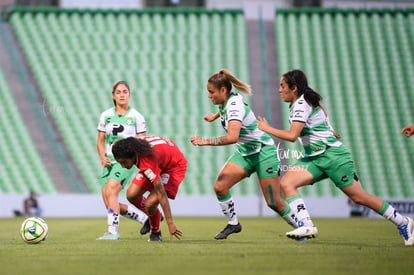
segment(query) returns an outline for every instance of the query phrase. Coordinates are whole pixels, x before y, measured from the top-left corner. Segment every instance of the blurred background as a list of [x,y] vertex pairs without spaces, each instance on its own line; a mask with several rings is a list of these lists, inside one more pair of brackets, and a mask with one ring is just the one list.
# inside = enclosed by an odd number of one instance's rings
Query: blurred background
[[[225,67],[253,87],[254,95],[245,99],[251,104],[256,115],[265,116],[275,128],[288,129],[288,105],[282,102],[277,92],[280,76],[291,69],[301,69],[306,73],[311,86],[322,95],[333,126],[353,154],[358,174],[367,191],[390,201],[401,213],[414,214],[414,137],[407,138],[400,133],[403,127],[414,123],[414,0],[343,0],[242,0],[168,0],[150,1],[128,0],[60,0],[14,1],[0,0],[1,15],[0,30],[0,217],[12,216],[23,208],[23,200],[32,192],[36,194],[44,216],[102,216],[106,213],[100,194],[99,178],[102,170],[96,149],[97,127],[100,113],[113,105],[111,97],[112,85],[116,80],[127,80],[131,88],[131,104],[145,116],[149,135],[158,135],[174,140],[189,160],[188,173],[172,206],[174,214],[188,216],[221,215],[212,187],[217,173],[235,147],[193,147],[189,141],[190,136],[216,137],[225,134],[219,122],[209,124],[203,121],[203,116],[218,109],[208,100],[205,84],[211,74]],[[313,216],[347,217],[358,210],[329,180],[301,189]],[[255,174],[232,189],[240,216],[274,215],[264,203]],[[300,145],[275,139],[282,164],[282,175],[301,155]],[[361,208],[360,213],[365,216],[375,215]]]

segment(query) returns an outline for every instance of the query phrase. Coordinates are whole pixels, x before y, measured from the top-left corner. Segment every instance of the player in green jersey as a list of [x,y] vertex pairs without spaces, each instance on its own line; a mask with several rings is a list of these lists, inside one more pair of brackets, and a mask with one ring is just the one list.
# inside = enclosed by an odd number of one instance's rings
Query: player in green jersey
[[[103,236],[98,238],[100,240],[115,240],[119,239],[118,229],[119,225],[119,215],[135,220],[141,223],[145,223],[147,216],[139,210],[134,208],[127,204],[119,203],[118,196],[120,192],[129,182],[136,171],[129,169],[122,168],[120,164],[116,162],[112,154],[112,146],[117,140],[132,136],[142,137],[146,135],[146,127],[144,118],[136,109],[129,107],[130,91],[129,84],[125,81],[118,81],[113,85],[112,96],[114,107],[108,109],[103,112],[100,117],[98,128],[97,150],[103,167],[103,171],[101,179],[103,200],[107,210],[108,230]],[[143,203],[140,203],[137,208],[145,210]]]
[[228,71],[223,69],[210,77],[207,83],[208,97],[214,105],[219,105],[219,112],[206,115],[204,119],[210,123],[220,117],[222,125],[227,133],[223,136],[207,139],[196,136],[191,137],[192,144],[198,146],[219,146],[236,144],[237,149],[224,165],[218,175],[214,185],[214,189],[221,208],[228,221],[227,225],[222,231],[215,235],[215,239],[226,239],[228,235],[240,232],[242,228],[237,216],[234,202],[231,195],[230,190],[238,182],[256,172],[258,176],[265,199],[268,206],[283,217],[296,228],[288,214],[290,209],[280,197],[279,168],[280,163],[278,158],[275,144],[271,136],[258,129],[256,117],[249,106],[243,101],[243,97],[236,91],[232,91],[233,86],[239,91],[249,95],[251,91],[250,86],[241,81]]
[[368,207],[392,222],[396,225],[404,239],[405,245],[412,245],[414,241],[414,224],[412,218],[403,216],[394,209],[388,202],[365,191],[356,175],[352,156],[340,141],[335,136],[327,118],[326,112],[321,108],[321,96],[309,87],[306,75],[301,70],[292,70],[282,75],[280,82],[279,93],[284,101],[290,103],[290,130],[281,130],[272,128],[264,118],[258,117],[259,123],[258,127],[265,132],[284,140],[293,141],[299,140],[303,144],[305,155],[281,178],[281,187],[292,211],[292,215],[298,222],[299,228],[286,233],[287,237],[298,239],[317,237],[318,232],[311,219],[304,202],[298,190],[301,186],[310,185],[322,179],[329,178],[355,203]]

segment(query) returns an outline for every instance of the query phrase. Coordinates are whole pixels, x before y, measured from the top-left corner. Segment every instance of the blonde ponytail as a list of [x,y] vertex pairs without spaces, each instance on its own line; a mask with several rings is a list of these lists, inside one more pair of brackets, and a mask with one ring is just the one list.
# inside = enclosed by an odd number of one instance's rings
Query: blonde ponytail
[[221,74],[225,76],[237,90],[246,94],[251,95],[252,93],[251,86],[247,84],[240,80],[229,71],[226,69],[221,69],[219,72],[219,74]]
[[244,93],[248,95],[252,95],[251,86],[243,82],[236,77],[229,71],[225,69],[221,69],[219,72],[212,74],[208,80],[208,82],[214,85],[218,88],[224,87],[226,88],[228,93],[230,93],[232,89],[233,86],[239,91]]

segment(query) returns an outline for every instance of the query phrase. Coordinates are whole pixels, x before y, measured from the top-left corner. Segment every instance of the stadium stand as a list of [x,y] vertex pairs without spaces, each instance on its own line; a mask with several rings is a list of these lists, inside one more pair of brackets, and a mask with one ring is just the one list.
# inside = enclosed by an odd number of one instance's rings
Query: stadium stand
[[[400,134],[401,128],[413,123],[414,111],[414,95],[410,90],[414,77],[414,9],[363,9],[357,10],[323,9],[281,9],[276,12],[275,25],[278,65],[281,73],[298,67],[307,73],[311,86],[323,96],[334,127],[341,135],[343,141],[353,154],[359,176],[365,188],[371,193],[387,198],[411,198],[414,191],[414,176],[412,166],[414,162],[414,145]],[[339,192],[330,184],[319,184],[315,187],[305,188],[305,194],[320,196],[338,196]],[[289,149],[296,150],[298,145],[292,144]],[[283,114],[288,121],[287,107]]]
[[56,193],[56,188],[33,142],[30,137],[29,130],[25,127],[25,123],[18,110],[2,70],[0,70],[0,92],[2,96],[0,98],[0,104],[2,107],[2,118],[0,121],[0,128],[3,129],[0,133],[0,149],[2,160],[0,166],[0,192],[6,194],[20,193],[24,194],[33,191],[37,193],[50,194]]
[[[223,131],[218,121],[209,126],[203,120],[203,115],[218,110],[208,100],[205,85],[207,78],[223,67],[228,68],[245,81],[249,80],[247,53],[246,23],[241,11],[236,10],[220,11],[168,9],[134,10],[80,10],[16,8],[10,15],[10,22],[36,80],[68,148],[90,189],[94,193],[100,192],[98,180],[101,170],[96,150],[96,129],[100,113],[112,106],[111,93],[112,83],[123,78],[130,83],[134,106],[147,118],[148,134],[164,136],[177,142],[189,161],[188,175],[180,191],[185,194],[213,194],[212,186],[216,175],[232,149],[228,147],[193,147],[189,141],[190,136],[195,134],[207,137],[223,135]],[[244,184],[234,191],[240,194],[254,194],[258,191],[255,184]]]
[[[210,137],[222,135],[223,131],[219,123],[207,124],[203,121],[203,115],[218,110],[206,99],[205,82],[210,74],[224,67],[229,69],[242,79],[249,82],[246,21],[241,10],[168,9],[120,10],[95,10],[36,8],[13,8],[8,18],[40,90],[70,153],[92,193],[100,193],[98,181],[101,170],[96,150],[96,130],[99,114],[112,105],[110,93],[113,81],[124,79],[131,84],[133,104],[147,119],[148,134],[159,135],[175,140],[189,160],[189,170],[180,192],[189,195],[213,195],[212,185],[219,169],[233,148],[194,147],[188,142],[191,135]],[[274,20],[278,71],[282,73],[294,68],[300,68],[307,73],[312,87],[322,94],[333,124],[354,156],[358,174],[365,188],[370,192],[385,198],[411,198],[414,192],[412,166],[414,162],[414,147],[411,140],[401,136],[400,131],[403,126],[414,123],[414,94],[410,92],[414,75],[414,9],[315,9],[278,9]],[[319,197],[338,197],[342,195],[330,182],[304,188],[304,195]],[[234,193],[243,195],[258,194],[253,178],[237,186]],[[30,188],[23,182],[19,185],[1,185],[1,192],[24,192]],[[298,144],[288,144],[286,153],[292,162],[301,155]],[[0,173],[10,183],[15,174],[5,174],[5,164],[1,165]],[[42,184],[49,187],[35,187],[55,192],[52,181],[46,179]],[[287,106],[282,102],[282,112],[286,129],[288,119]],[[22,155],[8,147],[3,156]],[[38,167],[30,173],[41,173],[45,167]],[[11,139],[3,132],[0,136],[2,141]]]

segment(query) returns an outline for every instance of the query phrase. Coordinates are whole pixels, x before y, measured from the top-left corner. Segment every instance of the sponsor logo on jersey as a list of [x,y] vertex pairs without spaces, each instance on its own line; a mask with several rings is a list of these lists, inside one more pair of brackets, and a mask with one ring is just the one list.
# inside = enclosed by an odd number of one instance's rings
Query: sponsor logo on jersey
[[148,169],[143,172],[148,179],[152,182],[155,180],[156,176],[154,172],[150,169]]
[[239,112],[241,111],[237,110],[231,110],[229,111],[229,115],[230,119],[232,117],[238,117],[239,116]]

